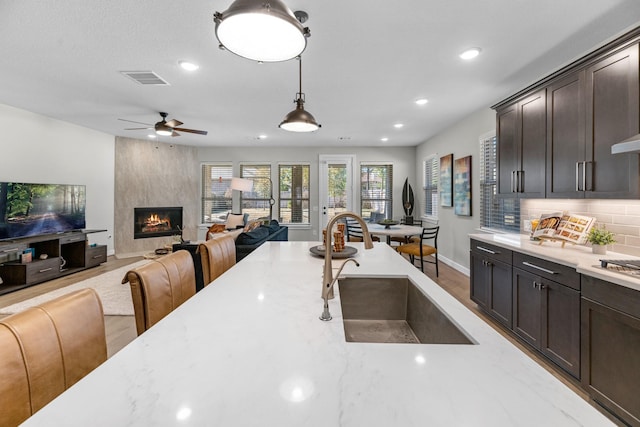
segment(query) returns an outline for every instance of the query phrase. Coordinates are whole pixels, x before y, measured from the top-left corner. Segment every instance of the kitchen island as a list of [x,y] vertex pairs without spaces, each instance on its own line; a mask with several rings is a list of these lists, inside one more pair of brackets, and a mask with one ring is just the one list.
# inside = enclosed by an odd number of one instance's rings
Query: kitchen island
[[317,319],[322,310],[321,287],[323,260],[308,253],[317,242],[267,242],[250,255],[25,422],[25,426],[120,426],[131,425],[256,426],[555,426],[600,426],[613,425],[599,412],[552,376],[385,244],[377,242],[372,250],[364,250],[362,243],[348,243],[359,250],[355,256],[361,267],[347,263],[342,276],[407,276],[471,338],[475,345],[386,344],[346,343],[338,290],[329,305],[334,320],[325,323]]

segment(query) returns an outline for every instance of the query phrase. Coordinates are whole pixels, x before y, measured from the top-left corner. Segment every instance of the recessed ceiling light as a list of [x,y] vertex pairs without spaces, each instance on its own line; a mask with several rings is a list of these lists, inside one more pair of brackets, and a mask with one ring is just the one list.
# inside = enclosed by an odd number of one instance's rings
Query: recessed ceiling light
[[428,100],[424,98],[420,98],[422,99],[418,99],[414,102],[418,105],[424,105],[428,103]]
[[194,71],[200,68],[199,67],[197,64],[191,62],[185,61],[179,61],[179,65],[184,69],[188,71]]
[[257,139],[262,140],[262,139],[266,139],[268,136],[264,134],[259,134],[261,135],[258,135]]
[[154,134],[148,134],[148,137],[151,138],[155,138],[158,137]]
[[401,123],[397,123],[393,125],[395,128],[399,129],[403,127],[404,125]]
[[387,137],[382,137],[380,140],[383,142],[386,142],[390,139]]
[[469,60],[474,58],[478,56],[480,54],[481,50],[480,48],[471,48],[466,50],[459,55],[459,57],[465,60]]

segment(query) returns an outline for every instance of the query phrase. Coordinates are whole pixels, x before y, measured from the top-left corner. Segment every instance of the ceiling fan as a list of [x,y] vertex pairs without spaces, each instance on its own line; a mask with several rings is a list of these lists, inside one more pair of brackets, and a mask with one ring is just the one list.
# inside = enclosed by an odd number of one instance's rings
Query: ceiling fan
[[136,128],[128,128],[124,130],[140,130],[144,129],[155,130],[156,134],[166,136],[176,137],[181,135],[177,131],[178,131],[203,135],[207,135],[208,131],[197,130],[177,127],[183,124],[183,122],[174,119],[167,121],[166,120],[168,113],[164,112],[158,112],[163,119],[154,125],[123,119],[117,119],[119,120],[146,125],[152,127]]

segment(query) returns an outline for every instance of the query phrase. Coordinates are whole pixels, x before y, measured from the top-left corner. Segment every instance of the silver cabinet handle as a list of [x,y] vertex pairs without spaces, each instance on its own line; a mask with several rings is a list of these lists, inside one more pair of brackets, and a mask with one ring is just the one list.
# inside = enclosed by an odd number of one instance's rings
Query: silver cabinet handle
[[521,171],[517,171],[516,177],[517,179],[517,192],[522,193],[524,192],[524,188],[523,181],[524,172],[522,169]]
[[47,268],[39,270],[39,273],[44,273],[52,270],[52,268]]
[[492,250],[479,246],[476,246],[476,247],[478,250],[492,254],[499,254],[499,252],[496,252]]
[[512,193],[515,192],[515,170],[512,170],[511,181],[511,191]]
[[91,258],[93,259],[101,258],[104,256],[102,255],[96,255]]
[[[586,161],[584,162],[583,171],[583,181],[584,191],[594,191],[593,186],[593,168],[594,162],[592,161]],[[586,165],[590,165],[591,177],[591,181],[589,187],[587,187],[586,170]]]
[[575,169],[575,190],[576,192],[581,191],[579,187],[579,168],[580,162],[576,162]]
[[538,270],[545,272],[549,274],[557,274],[557,273],[553,271],[530,263],[525,261],[523,261],[522,264]]
[[583,163],[582,178],[582,191],[587,191],[586,184],[586,166],[587,162],[583,160],[582,165]]

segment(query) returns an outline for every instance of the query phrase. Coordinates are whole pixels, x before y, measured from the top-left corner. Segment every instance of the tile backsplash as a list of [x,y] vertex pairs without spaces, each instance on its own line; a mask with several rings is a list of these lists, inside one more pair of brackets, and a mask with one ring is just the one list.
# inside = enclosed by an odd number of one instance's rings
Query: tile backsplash
[[541,214],[562,211],[568,211],[576,214],[596,217],[596,225],[604,225],[607,229],[615,234],[616,243],[607,247],[612,251],[635,256],[640,256],[640,200],[601,200],[545,199],[523,199],[520,204],[521,224],[521,230],[524,234],[524,221],[539,218]]

